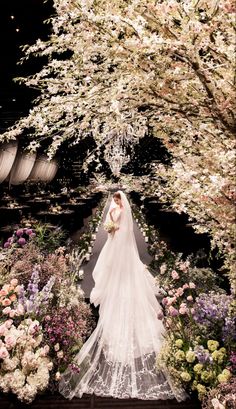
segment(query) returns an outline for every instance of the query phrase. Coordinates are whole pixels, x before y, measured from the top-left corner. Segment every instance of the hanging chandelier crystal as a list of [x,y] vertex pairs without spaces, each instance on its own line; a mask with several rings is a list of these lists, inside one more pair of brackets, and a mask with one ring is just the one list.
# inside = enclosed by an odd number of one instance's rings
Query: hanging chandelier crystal
[[106,147],[105,154],[105,158],[107,162],[108,162],[112,172],[115,176],[120,176],[120,173],[123,166],[127,164],[130,160],[130,155],[127,154],[125,146],[120,144],[119,140],[117,138],[117,141],[113,144]]

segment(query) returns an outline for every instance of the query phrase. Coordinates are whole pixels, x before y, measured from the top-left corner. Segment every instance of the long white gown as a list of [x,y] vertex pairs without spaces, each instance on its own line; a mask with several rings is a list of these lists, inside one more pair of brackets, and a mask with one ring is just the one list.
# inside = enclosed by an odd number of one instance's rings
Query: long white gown
[[74,362],[80,366],[80,373],[75,372],[68,367],[62,376],[59,386],[60,393],[70,399],[74,396],[81,397],[83,393],[101,396],[112,396],[118,398],[136,398],[148,400],[155,399],[171,399],[175,398],[179,401],[186,399],[186,394],[182,389],[176,388],[168,374],[156,369],[156,357],[161,347],[165,330],[161,321],[156,317],[161,308],[155,295],[158,291],[155,280],[140,259],[133,231],[133,222],[130,208],[127,198],[121,191],[123,209],[116,207],[112,214],[113,218],[119,226],[119,230],[112,234],[108,234],[108,238],[99,256],[93,272],[95,284],[90,295],[90,301],[96,306],[100,304],[99,311],[99,319],[96,328],[75,357]]

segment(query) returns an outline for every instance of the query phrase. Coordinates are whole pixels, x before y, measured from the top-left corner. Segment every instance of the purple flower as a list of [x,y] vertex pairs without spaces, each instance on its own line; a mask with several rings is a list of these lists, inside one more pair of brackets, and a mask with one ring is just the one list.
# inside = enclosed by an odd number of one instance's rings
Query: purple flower
[[27,235],[31,236],[33,232],[33,230],[31,229],[27,229],[26,232]]
[[180,315],[179,314],[178,310],[172,306],[170,306],[169,309],[169,314],[173,317]]
[[16,231],[16,235],[19,237],[21,237],[23,234],[24,233],[23,229],[19,229]]
[[164,315],[162,311],[161,311],[157,314],[157,318],[160,320],[162,320],[164,317]]
[[195,354],[197,357],[199,362],[203,364],[207,362],[210,362],[210,354],[208,350],[204,349],[204,347],[202,346],[196,346],[194,349]]
[[217,324],[221,324],[223,327],[224,321],[229,314],[229,308],[232,301],[232,297],[225,294],[219,294],[211,292],[207,294],[200,294],[196,299],[196,303],[194,307],[195,308],[194,319],[197,323],[201,324],[208,328],[213,328]]
[[7,242],[12,243],[14,240],[12,236],[8,238],[7,241]]
[[11,242],[5,242],[4,244],[4,248],[9,248],[11,244],[9,243]]
[[229,358],[231,365],[231,371],[234,373],[236,373],[236,352],[232,351],[234,352],[231,352],[230,359]]
[[79,366],[73,363],[72,363],[70,364],[69,365],[70,368],[73,372],[78,373],[80,372],[80,368],[78,367]]
[[26,244],[26,240],[22,237],[18,240],[18,244],[23,246],[24,245]]
[[225,343],[230,344],[236,341],[236,317],[226,317],[225,320],[222,332],[223,335],[222,338]]

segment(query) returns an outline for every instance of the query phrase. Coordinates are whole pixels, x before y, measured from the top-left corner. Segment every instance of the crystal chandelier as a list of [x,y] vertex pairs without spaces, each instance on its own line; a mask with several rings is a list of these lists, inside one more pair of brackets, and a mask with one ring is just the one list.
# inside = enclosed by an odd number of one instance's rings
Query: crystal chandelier
[[130,155],[127,155],[125,147],[120,145],[118,139],[117,142],[113,144],[106,147],[105,154],[105,158],[107,162],[108,162],[113,174],[116,176],[120,176],[120,172],[123,166],[129,162],[130,160]]

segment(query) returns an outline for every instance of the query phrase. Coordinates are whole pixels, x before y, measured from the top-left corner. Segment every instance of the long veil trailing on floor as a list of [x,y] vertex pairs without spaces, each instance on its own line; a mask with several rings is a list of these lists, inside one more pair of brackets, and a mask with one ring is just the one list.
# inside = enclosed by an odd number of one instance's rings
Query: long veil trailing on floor
[[[69,366],[64,373],[59,384],[59,392],[70,399],[74,396],[81,397],[83,393],[120,398],[159,399],[170,399],[175,398],[180,401],[186,398],[185,392],[174,385],[168,374],[156,369],[156,357],[161,347],[165,330],[161,321],[156,318],[161,309],[156,297],[158,290],[154,278],[140,259],[133,230],[133,220],[130,205],[124,193],[119,190],[123,207],[120,210],[117,206],[111,215],[120,227],[114,234],[110,234],[99,256],[93,272],[95,284],[90,295],[90,300],[95,306],[99,305],[99,319],[96,328],[75,357],[74,362],[80,366],[80,372],[74,372]],[[113,198],[106,219],[110,219],[110,209],[116,206]]]

